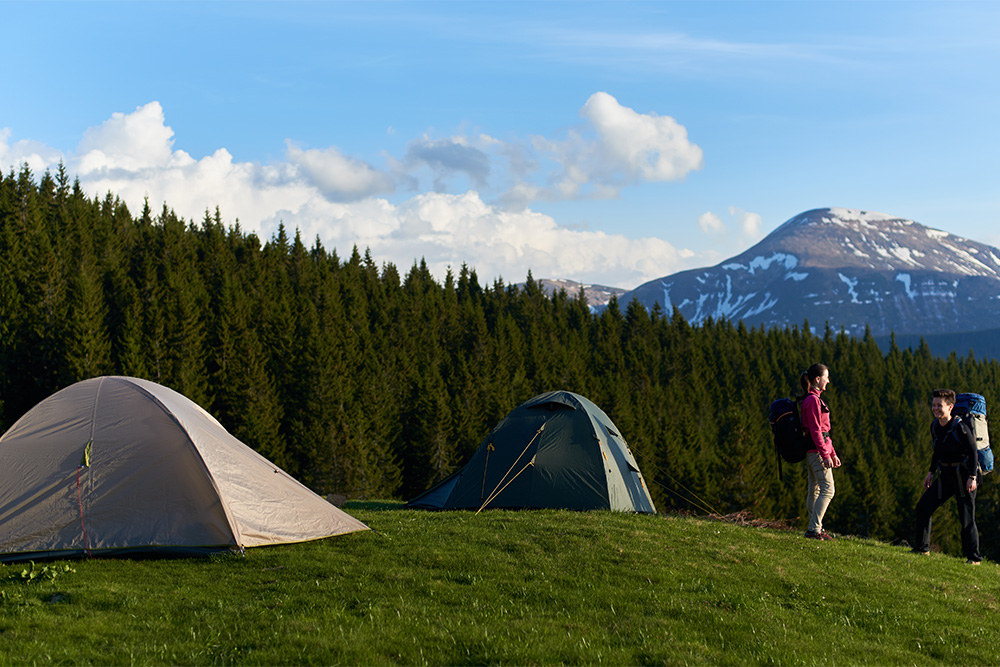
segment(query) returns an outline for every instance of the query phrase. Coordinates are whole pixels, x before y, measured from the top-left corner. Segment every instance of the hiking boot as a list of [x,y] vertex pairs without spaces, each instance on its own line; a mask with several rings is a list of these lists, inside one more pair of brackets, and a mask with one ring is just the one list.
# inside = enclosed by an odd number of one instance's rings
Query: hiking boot
[[911,549],[911,553],[920,555],[929,556],[930,555],[930,551],[924,551],[916,548],[912,548],[914,549]]
[[834,540],[834,537],[824,530],[823,530],[819,532],[820,539],[830,541],[830,540]]
[[968,565],[972,565],[977,566],[981,564],[981,560],[972,560],[970,559],[966,561],[967,566]]
[[806,538],[819,540],[823,540],[822,534],[815,531],[805,531],[804,537]]

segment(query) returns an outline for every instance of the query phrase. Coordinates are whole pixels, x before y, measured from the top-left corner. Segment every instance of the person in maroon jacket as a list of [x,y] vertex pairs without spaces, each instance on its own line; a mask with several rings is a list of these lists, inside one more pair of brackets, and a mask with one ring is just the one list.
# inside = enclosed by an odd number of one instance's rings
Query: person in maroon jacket
[[828,368],[824,364],[814,363],[800,377],[800,384],[804,393],[801,403],[801,422],[811,438],[814,447],[808,450],[806,459],[808,475],[806,495],[806,508],[810,521],[804,537],[821,540],[832,540],[832,536],[823,529],[823,519],[835,492],[833,469],[841,466],[841,462],[835,451],[831,437],[830,410],[820,396],[830,383]]
[[979,550],[979,539],[975,516],[975,504],[977,489],[981,481],[981,474],[979,470],[977,448],[973,432],[963,419],[952,414],[956,399],[955,391],[948,389],[937,389],[932,392],[931,411],[935,419],[931,422],[931,433],[934,446],[930,467],[923,483],[924,492],[916,507],[916,543],[913,552],[928,555],[930,550],[931,520],[933,512],[952,496],[956,498],[961,529],[962,546],[968,564],[979,565],[982,559]]

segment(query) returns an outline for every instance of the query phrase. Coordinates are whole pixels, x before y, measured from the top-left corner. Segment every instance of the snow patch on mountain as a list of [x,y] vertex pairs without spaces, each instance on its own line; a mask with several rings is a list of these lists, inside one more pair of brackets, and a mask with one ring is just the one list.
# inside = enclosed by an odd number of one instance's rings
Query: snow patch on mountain
[[906,295],[912,300],[915,300],[918,294],[911,286],[911,276],[908,274],[897,274],[895,280],[903,284]]
[[743,315],[743,317],[751,317],[767,311],[773,308],[778,302],[778,298],[772,297],[770,291],[764,295],[762,302],[756,308],[748,309]]
[[669,288],[664,288],[662,291],[662,298],[660,302],[664,311],[667,312],[672,310],[672,306],[670,296],[670,292]]
[[951,300],[955,298],[957,294],[957,282],[943,281],[926,280],[920,283],[920,296],[926,298],[931,297],[940,300]]
[[724,318],[734,320],[746,315],[741,313],[745,305],[756,296],[756,292],[740,295],[734,295],[731,276],[726,276],[726,290],[724,294],[717,295],[719,298],[713,310],[706,310],[705,305],[712,295],[707,293],[701,296],[698,301],[698,312],[701,320],[709,316],[718,319]]
[[744,264],[739,262],[732,262],[722,265],[721,268],[728,271],[747,270],[752,276],[758,270],[768,270],[772,264],[783,266],[787,269],[795,268],[799,262],[798,258],[793,255],[785,253],[775,253],[769,257],[757,256],[750,260],[748,264]]
[[[973,267],[978,267],[982,270],[987,272],[996,273],[996,270],[974,257],[972,252],[962,248],[952,246],[955,255],[974,266],[971,267],[963,266],[957,263],[953,264],[961,271],[970,275],[978,275],[980,271],[975,271]],[[987,253],[991,255],[992,253]]]
[[858,282],[858,278],[852,279],[839,272],[838,274],[839,279],[846,284],[848,288],[848,292],[851,297],[851,303],[861,303],[857,294],[856,289]]
[[826,223],[846,226],[850,223],[860,223],[863,227],[875,230],[881,230],[888,222],[909,224],[913,222],[883,213],[853,209],[834,207],[826,210],[830,214],[820,217],[820,221]]
[[750,273],[752,274],[759,268],[766,271],[772,263],[782,264],[788,270],[795,268],[798,264],[798,258],[793,255],[781,253],[777,253],[768,258],[758,256],[750,262]]
[[915,258],[924,256],[924,253],[897,245],[888,248],[882,247],[876,247],[877,252],[882,256],[888,259],[896,258],[905,263],[914,267],[918,267],[922,264]]

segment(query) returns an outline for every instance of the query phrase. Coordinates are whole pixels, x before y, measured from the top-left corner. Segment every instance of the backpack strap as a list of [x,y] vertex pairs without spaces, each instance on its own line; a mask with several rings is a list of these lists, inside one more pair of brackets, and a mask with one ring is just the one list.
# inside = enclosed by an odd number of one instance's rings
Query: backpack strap
[[[956,430],[960,429],[967,434],[969,427],[965,422],[961,416],[955,415],[952,419],[947,436],[951,434]],[[930,434],[932,438],[932,443],[934,440],[934,424],[938,419],[932,419],[929,425]]]
[[[970,436],[975,440],[974,431],[969,430],[973,427],[961,416],[955,416],[949,434],[954,434],[955,430],[960,431],[964,434]],[[978,455],[973,455],[971,463],[974,465],[974,472],[978,477],[979,469],[979,464]],[[964,487],[959,479],[959,491],[964,497]],[[958,475],[958,467],[956,467],[956,475]],[[956,434],[956,439],[959,437]]]
[[964,434],[969,434],[970,430],[970,426],[966,422],[962,416],[953,416],[952,424],[950,428],[950,432],[953,432],[957,430],[961,431]]

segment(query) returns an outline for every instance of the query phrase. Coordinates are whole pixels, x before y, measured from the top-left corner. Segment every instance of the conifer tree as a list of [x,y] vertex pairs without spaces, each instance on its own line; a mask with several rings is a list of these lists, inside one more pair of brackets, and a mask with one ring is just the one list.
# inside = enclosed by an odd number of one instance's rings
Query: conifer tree
[[70,280],[67,332],[66,357],[68,380],[78,381],[111,373],[111,345],[106,324],[108,310],[105,301],[105,293],[99,271],[91,257],[84,255],[79,261]]

